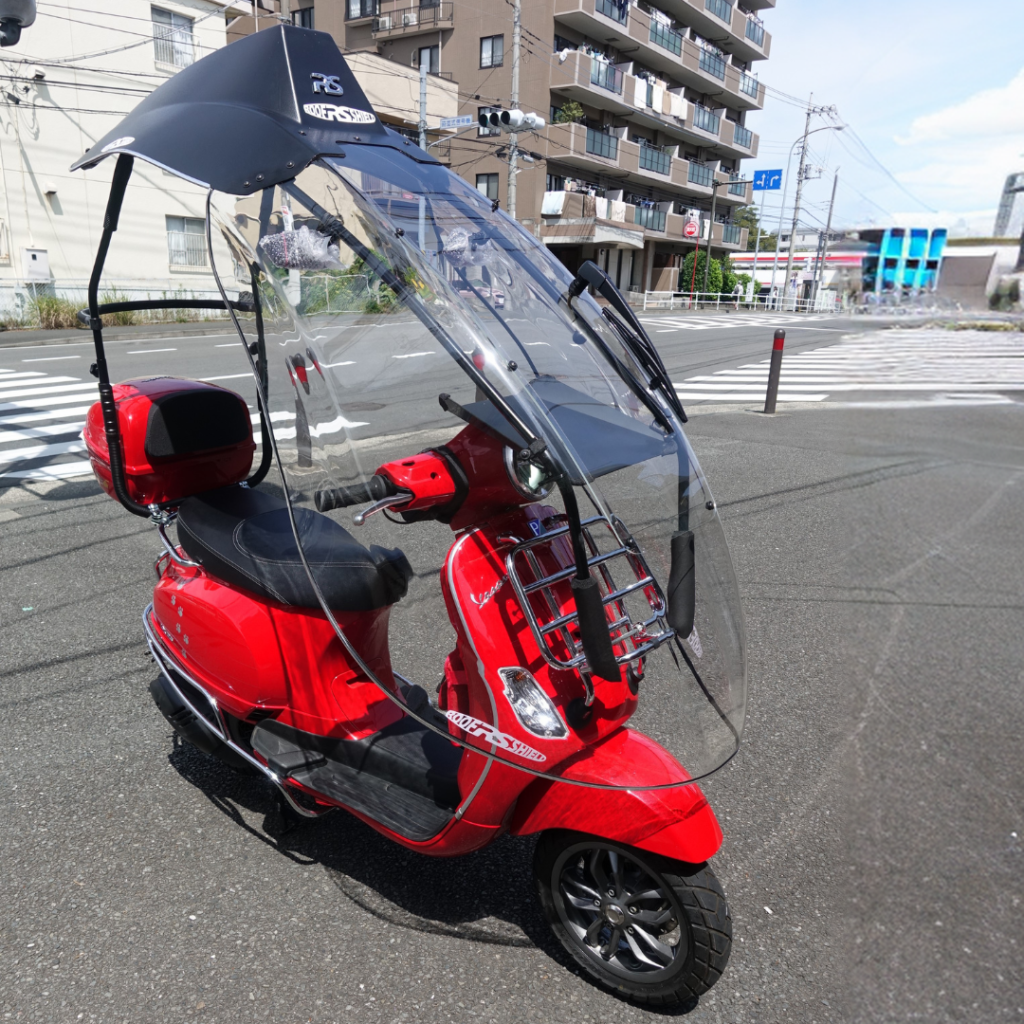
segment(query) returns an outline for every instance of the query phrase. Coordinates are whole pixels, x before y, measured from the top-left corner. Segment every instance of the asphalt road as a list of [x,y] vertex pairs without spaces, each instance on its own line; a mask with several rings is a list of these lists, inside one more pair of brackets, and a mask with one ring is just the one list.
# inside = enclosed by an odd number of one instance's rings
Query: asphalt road
[[[687,1016],[695,1024],[754,1022],[997,1021],[1024,1016],[1021,702],[1024,422],[1019,392],[1000,405],[852,407],[837,403],[785,406],[770,420],[742,405],[695,407],[689,431],[718,499],[743,592],[749,637],[751,698],[745,743],[735,761],[704,787],[727,835],[715,864],[735,916],[735,945],[726,976]],[[139,620],[152,586],[153,534],[85,481],[10,485],[0,492],[0,619],[2,631],[0,1006],[3,1021],[295,1021],[641,1021],[658,1015],[620,1001],[578,976],[547,934],[530,890],[531,841],[507,839],[461,861],[437,861],[404,852],[343,813],[283,834],[268,793],[176,742],[146,693],[153,674]],[[153,371],[222,377],[245,370],[228,337],[159,341],[153,334],[115,349],[119,377]],[[764,325],[659,334],[672,375],[711,372],[767,357],[772,330]],[[789,330],[787,352],[842,336]],[[44,356],[88,352],[49,345]]]

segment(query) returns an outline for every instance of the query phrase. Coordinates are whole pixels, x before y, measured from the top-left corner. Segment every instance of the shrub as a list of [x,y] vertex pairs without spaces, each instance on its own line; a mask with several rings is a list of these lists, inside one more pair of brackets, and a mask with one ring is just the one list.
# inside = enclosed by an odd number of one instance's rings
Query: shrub
[[70,300],[52,295],[40,294],[31,299],[28,306],[29,319],[33,322],[33,326],[46,330],[59,330],[76,328],[80,324],[77,317],[78,305]]

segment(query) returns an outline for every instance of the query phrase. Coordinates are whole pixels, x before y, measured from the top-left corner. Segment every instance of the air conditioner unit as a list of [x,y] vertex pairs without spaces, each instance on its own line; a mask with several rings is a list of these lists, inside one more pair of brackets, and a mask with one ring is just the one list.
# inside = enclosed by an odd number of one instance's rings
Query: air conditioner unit
[[418,10],[413,9],[403,12],[403,26],[408,27],[418,25]]
[[378,31],[390,31],[392,26],[391,18],[391,14],[378,15],[376,27]]

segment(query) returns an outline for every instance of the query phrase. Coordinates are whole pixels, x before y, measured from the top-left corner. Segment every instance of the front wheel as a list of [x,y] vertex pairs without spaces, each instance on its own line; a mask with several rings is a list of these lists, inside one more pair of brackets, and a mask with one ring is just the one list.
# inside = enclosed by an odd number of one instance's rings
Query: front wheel
[[534,875],[541,906],[556,936],[577,962],[602,985],[635,1001],[658,1006],[690,1001],[712,988],[725,969],[731,949],[732,923],[723,891],[710,866],[685,864],[611,841],[562,829],[543,833],[534,855]]

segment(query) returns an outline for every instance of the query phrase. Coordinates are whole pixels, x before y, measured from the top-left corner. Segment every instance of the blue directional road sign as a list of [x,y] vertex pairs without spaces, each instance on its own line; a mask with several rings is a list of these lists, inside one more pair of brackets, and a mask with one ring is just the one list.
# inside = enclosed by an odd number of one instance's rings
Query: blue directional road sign
[[755,171],[753,179],[753,191],[780,190],[782,185],[783,172],[781,168],[776,170],[769,170]]

